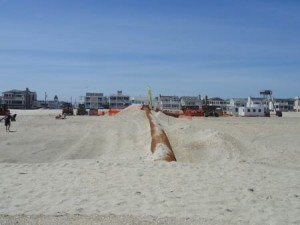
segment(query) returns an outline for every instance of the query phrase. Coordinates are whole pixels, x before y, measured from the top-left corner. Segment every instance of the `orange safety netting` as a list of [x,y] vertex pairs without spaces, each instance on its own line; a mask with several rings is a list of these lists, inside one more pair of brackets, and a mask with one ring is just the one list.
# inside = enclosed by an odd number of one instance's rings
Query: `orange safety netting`
[[118,109],[109,109],[108,114],[109,112],[109,116],[115,115],[116,114],[120,112],[122,110]]
[[104,116],[105,115],[105,111],[102,110],[98,110],[98,116]]
[[191,115],[179,115],[178,119],[179,118],[181,118],[190,119],[191,121],[192,117]]
[[204,116],[204,111],[201,109],[194,110],[190,109],[189,110],[185,110],[183,113],[184,116]]

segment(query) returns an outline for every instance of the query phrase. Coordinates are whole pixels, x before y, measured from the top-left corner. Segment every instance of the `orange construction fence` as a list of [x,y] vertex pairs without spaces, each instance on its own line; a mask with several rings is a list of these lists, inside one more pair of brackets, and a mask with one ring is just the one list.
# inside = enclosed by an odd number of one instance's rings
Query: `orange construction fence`
[[122,110],[118,109],[109,109],[108,112],[109,116],[115,115],[116,114],[120,112]]
[[105,115],[105,111],[102,110],[98,110],[98,116],[104,116]]

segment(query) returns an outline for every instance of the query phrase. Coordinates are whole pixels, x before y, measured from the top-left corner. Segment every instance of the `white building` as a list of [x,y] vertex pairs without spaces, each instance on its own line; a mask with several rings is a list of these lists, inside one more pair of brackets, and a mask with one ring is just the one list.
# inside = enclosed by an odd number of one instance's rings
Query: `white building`
[[180,97],[180,104],[182,108],[190,108],[197,109],[202,108],[202,104],[201,95],[197,96],[184,96]]
[[239,107],[238,110],[239,110],[238,113],[239,116],[256,117],[260,117],[265,116],[265,107],[263,106],[254,106],[252,107]]
[[230,98],[229,105],[227,107],[227,113],[231,115],[238,116],[239,114],[239,107],[245,107],[247,104],[247,100],[249,99],[245,98],[232,98],[231,100]]
[[181,110],[180,100],[178,96],[167,96],[159,95],[158,99],[157,97],[156,108],[158,109],[164,111],[162,110],[174,111]]
[[252,97],[248,97],[248,98],[247,102],[246,107],[254,107],[263,106],[267,108],[269,107],[266,101],[266,99],[262,98]]
[[130,100],[130,96],[129,95],[125,95],[121,92],[123,91],[117,91],[117,94],[110,95],[108,98],[109,108],[114,109],[123,109],[127,107],[131,104]]
[[256,98],[248,97],[247,103],[245,107],[239,107],[238,110],[238,115],[241,116],[254,117],[258,117],[265,116],[268,109],[268,106],[264,98]]
[[95,109],[99,109],[104,108],[105,102],[106,104],[106,99],[103,94],[104,93],[86,93],[86,97],[85,95],[83,100],[86,109],[90,109],[94,108]]
[[[281,112],[293,111],[294,109],[295,99],[291,98],[285,98],[283,99],[278,98],[274,99],[274,104],[276,111],[283,111]],[[273,110],[274,107],[272,106],[271,110]]]

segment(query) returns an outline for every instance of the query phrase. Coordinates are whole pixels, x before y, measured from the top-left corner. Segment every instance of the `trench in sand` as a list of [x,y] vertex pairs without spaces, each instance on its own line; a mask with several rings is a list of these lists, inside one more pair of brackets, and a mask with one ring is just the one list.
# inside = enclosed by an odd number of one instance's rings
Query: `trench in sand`
[[172,149],[172,147],[167,136],[165,132],[153,117],[149,108],[150,107],[145,107],[141,108],[146,112],[147,117],[149,121],[151,132],[151,139],[152,137],[151,144],[151,151],[153,155],[153,159],[156,160],[164,160],[169,162],[174,161],[176,161],[176,158]]

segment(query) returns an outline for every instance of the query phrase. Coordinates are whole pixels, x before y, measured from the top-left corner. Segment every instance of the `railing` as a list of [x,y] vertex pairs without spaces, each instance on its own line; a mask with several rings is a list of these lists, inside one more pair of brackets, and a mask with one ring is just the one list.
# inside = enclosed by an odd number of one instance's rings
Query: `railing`
[[25,100],[25,98],[23,97],[5,97],[4,96],[3,101],[8,100]]

